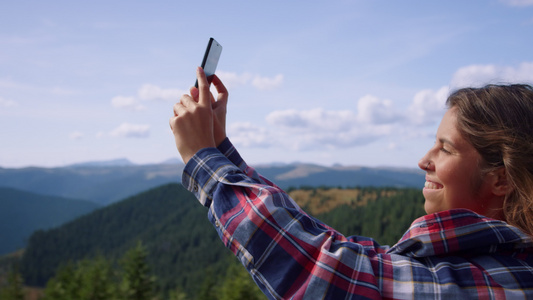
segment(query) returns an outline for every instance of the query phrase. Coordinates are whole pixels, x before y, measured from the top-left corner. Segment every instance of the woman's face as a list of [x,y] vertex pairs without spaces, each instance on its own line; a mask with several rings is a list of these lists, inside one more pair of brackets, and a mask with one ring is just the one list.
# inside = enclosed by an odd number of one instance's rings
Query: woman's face
[[456,109],[451,107],[445,114],[437,131],[435,144],[419,162],[419,167],[427,172],[425,185],[423,192],[425,199],[425,210],[428,214],[456,208],[464,208],[472,210],[480,214],[486,215],[485,201],[491,196],[490,187],[481,176],[480,168],[481,156],[477,151],[460,133],[457,128]]

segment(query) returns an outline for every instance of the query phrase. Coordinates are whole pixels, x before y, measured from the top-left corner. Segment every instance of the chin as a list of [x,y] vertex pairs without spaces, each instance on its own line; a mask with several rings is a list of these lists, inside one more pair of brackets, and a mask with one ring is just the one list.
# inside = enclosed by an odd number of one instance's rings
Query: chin
[[437,212],[441,210],[439,210],[432,205],[426,200],[424,204],[424,209],[427,215],[428,214],[432,214]]

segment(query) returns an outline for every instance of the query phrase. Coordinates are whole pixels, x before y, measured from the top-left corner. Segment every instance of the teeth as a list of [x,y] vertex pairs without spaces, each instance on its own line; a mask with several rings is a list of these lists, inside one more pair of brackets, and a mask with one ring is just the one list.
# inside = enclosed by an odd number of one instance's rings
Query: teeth
[[425,184],[425,188],[430,189],[441,189],[442,187],[435,183],[430,182],[426,181]]

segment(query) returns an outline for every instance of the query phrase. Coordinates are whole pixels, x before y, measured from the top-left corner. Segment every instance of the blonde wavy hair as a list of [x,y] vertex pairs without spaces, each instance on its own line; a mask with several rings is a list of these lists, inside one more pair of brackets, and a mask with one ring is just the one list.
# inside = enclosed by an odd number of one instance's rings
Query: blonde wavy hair
[[461,133],[477,150],[483,159],[482,172],[484,174],[503,167],[509,184],[512,189],[506,196],[503,209],[504,215],[508,223],[521,229],[533,237],[533,87],[525,84],[514,84],[512,85],[490,85],[480,88],[466,88],[456,91],[449,96],[447,102],[448,108],[457,107],[457,125]]

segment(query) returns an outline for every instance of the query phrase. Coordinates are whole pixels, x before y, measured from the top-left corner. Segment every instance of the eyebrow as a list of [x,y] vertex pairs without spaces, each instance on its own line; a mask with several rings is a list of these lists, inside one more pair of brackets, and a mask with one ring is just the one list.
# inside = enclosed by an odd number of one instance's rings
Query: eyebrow
[[457,149],[456,145],[452,142],[449,140],[445,138],[440,138],[438,139],[440,143],[444,144],[448,144],[452,146],[453,148]]

